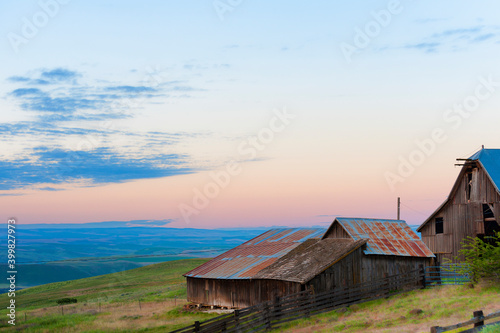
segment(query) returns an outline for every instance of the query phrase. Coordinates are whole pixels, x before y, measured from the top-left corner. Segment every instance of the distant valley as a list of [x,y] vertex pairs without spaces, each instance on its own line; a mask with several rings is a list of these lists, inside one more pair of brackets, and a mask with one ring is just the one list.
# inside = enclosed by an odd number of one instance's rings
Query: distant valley
[[[131,227],[116,225],[109,225],[109,221],[103,224],[95,223],[76,225],[18,225],[16,236],[17,287],[24,288],[54,282],[70,280],[117,272],[156,263],[179,259],[213,257],[262,233],[262,229],[184,229],[153,227]],[[6,251],[0,254],[0,270],[7,272],[7,262]],[[0,283],[0,291],[7,287],[7,283]],[[6,239],[6,233],[2,229],[1,238]]]
[[[55,282],[71,280],[118,272],[151,264],[181,259],[214,257],[258,235],[272,227],[261,228],[207,229],[182,229],[153,226],[128,226],[121,222],[103,222],[101,223],[18,225],[16,237],[17,288],[25,288]],[[7,272],[7,264],[6,250],[0,254],[0,270]],[[5,292],[8,283],[0,283],[0,292]],[[6,239],[6,231],[2,230],[0,237]],[[411,226],[414,231],[417,226]]]

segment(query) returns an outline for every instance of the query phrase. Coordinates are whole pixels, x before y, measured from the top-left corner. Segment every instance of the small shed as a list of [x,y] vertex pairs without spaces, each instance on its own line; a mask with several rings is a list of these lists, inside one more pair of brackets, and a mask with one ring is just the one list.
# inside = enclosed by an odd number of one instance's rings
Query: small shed
[[432,253],[404,221],[398,220],[364,219],[358,218],[337,218],[328,229],[273,229],[233,249],[185,274],[187,281],[188,300],[201,304],[239,308],[253,305],[282,296],[309,289],[319,292],[350,286],[417,269],[429,264]]
[[469,236],[482,238],[493,235],[500,230],[500,149],[483,149],[466,159],[458,159],[462,164],[461,170],[454,184],[448,197],[420,226],[417,230],[421,232],[422,239],[435,255],[438,263],[442,263],[444,259],[454,260],[459,254],[462,241]]
[[223,306],[233,308],[242,308],[266,301],[278,296],[295,293],[302,290],[300,284],[292,281],[260,279],[255,278],[256,274],[277,261],[309,239],[318,239],[325,233],[325,229],[313,228],[290,228],[286,229],[272,229],[224,253],[183,275],[187,278],[187,295],[188,301],[206,305]]

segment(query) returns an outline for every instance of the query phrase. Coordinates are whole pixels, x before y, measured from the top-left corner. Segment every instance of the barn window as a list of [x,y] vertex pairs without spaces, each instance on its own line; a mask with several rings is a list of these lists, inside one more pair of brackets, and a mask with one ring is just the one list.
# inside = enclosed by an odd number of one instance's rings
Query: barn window
[[444,232],[443,223],[443,218],[441,217],[437,217],[435,220],[435,233],[438,234],[442,234]]

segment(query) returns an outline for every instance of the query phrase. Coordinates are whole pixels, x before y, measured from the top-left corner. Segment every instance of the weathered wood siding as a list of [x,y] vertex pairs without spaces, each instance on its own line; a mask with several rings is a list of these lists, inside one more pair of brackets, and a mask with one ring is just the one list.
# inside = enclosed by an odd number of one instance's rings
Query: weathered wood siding
[[362,260],[362,282],[366,282],[384,278],[388,276],[400,274],[419,269],[430,265],[432,258],[422,257],[396,256],[380,255],[363,255]]
[[[460,173],[458,182],[455,186],[455,190],[447,204],[434,214],[429,221],[420,231],[424,242],[432,252],[436,254],[437,260],[442,263],[445,258],[452,260],[459,255],[462,240],[468,236],[475,237],[484,230],[483,221],[483,211],[482,204],[485,203],[491,204],[494,208],[493,210],[498,224],[500,221],[500,197],[491,181],[481,167],[477,167],[472,170],[472,182],[470,190],[470,198],[468,198],[468,178],[466,170]],[[443,225],[444,229],[442,234],[435,234],[435,219],[439,217],[443,218]]]
[[334,222],[334,224],[331,229],[329,229],[325,235],[322,237],[327,238],[351,238],[351,237],[346,231],[338,222]]
[[301,291],[301,284],[293,282],[273,280],[263,280],[235,279],[231,280],[225,279],[208,279],[187,277],[187,295],[188,301],[208,305],[223,306],[231,308],[242,308],[254,305],[269,300],[274,300],[276,296],[283,296]]
[[304,285],[294,282],[274,280],[245,280],[207,279],[187,277],[187,297],[189,301],[206,305],[225,306],[231,308],[242,308],[258,304],[268,300],[274,300],[276,296],[280,297],[298,292],[305,289],[310,289],[317,293],[340,288],[350,287],[363,282],[367,282],[418,269],[422,266],[429,266],[431,258],[378,255],[364,255],[362,246],[315,277]]
[[321,292],[334,289],[338,287],[349,287],[361,282],[362,282],[362,255],[363,257],[362,247],[360,247],[335,264],[318,275],[307,283],[307,288],[311,288],[316,292]]
[[321,292],[341,287],[342,288],[350,287],[358,283],[368,282],[384,278],[391,275],[401,274],[407,272],[419,269],[422,267],[429,266],[432,258],[418,257],[389,256],[385,255],[365,255],[361,247],[334,265],[323,272],[307,283],[307,288],[313,288],[315,292]]

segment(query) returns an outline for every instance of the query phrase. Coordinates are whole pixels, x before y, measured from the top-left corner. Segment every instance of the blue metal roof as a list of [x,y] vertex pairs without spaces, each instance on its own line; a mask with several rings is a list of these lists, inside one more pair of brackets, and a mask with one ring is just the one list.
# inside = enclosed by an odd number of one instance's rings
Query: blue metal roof
[[500,149],[485,149],[483,148],[468,159],[475,160],[479,161],[492,181],[498,193],[500,193]]

